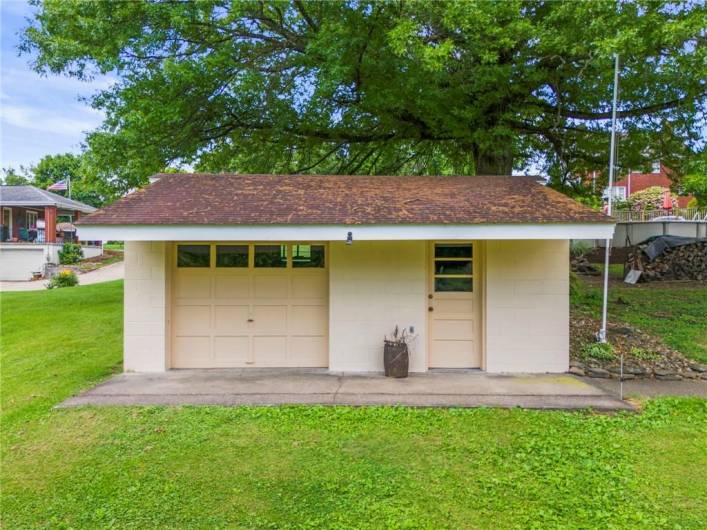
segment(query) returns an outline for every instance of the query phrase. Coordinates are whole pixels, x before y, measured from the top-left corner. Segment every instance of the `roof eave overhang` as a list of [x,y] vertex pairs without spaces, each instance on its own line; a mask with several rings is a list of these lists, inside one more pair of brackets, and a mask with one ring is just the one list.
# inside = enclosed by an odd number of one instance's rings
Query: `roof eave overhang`
[[0,207],[7,207],[9,208],[14,207],[43,208],[49,206],[54,206],[61,210],[72,211],[77,211],[88,214],[95,212],[98,209],[90,207],[85,207],[62,204],[54,202],[42,201],[4,201],[0,203]]
[[81,224],[77,226],[79,239],[86,240],[160,241],[329,241],[346,240],[349,231],[354,240],[383,241],[391,240],[502,240],[525,239],[545,240],[550,239],[609,239],[613,237],[615,223],[510,223],[506,224],[430,224],[358,225],[335,224],[325,225],[115,225]]

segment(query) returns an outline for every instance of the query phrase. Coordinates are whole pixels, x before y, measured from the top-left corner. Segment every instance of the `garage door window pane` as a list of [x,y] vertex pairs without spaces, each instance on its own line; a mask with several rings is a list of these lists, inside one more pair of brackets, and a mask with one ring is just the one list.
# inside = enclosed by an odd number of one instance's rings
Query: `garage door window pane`
[[248,245],[217,245],[216,250],[216,267],[248,267]]
[[294,268],[323,268],[325,265],[325,250],[323,245],[292,245],[292,260]]
[[256,245],[254,253],[254,266],[258,268],[283,268],[287,267],[287,262],[286,245]]
[[206,268],[210,267],[210,245],[178,245],[177,254],[177,265],[181,268]]

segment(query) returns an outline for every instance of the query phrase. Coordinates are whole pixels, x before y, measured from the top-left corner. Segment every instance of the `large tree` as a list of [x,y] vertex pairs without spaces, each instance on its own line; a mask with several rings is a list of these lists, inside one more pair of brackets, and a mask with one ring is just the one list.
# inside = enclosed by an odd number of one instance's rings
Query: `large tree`
[[621,55],[621,162],[634,168],[658,158],[677,169],[699,144],[700,127],[704,125],[707,64],[704,3],[700,1],[436,1],[229,1],[225,0],[126,2],[91,2],[80,0],[45,0],[24,35],[22,50],[36,53],[35,69],[89,79],[95,72],[114,72],[121,81],[96,96],[92,103],[106,111],[107,121],[87,141],[104,168],[128,188],[164,165],[185,162],[207,170],[374,173],[506,173],[532,162],[545,164],[560,180],[588,169],[606,168],[614,52]]

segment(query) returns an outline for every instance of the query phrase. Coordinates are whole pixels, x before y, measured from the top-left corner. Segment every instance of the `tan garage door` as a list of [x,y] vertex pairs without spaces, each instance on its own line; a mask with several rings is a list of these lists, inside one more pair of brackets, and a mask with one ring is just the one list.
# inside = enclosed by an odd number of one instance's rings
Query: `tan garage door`
[[173,277],[172,318],[172,367],[179,368],[236,367],[326,367],[328,363],[328,283],[326,247],[321,244],[295,244],[181,243],[175,245]]

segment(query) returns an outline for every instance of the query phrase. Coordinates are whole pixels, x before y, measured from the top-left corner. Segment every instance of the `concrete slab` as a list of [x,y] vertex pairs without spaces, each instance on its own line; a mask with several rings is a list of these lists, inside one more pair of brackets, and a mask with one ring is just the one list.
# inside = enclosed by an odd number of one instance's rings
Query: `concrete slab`
[[592,409],[606,411],[633,410],[631,405],[596,387],[570,375],[498,375],[479,372],[432,372],[425,374],[414,374],[405,379],[387,378],[380,374],[338,374],[323,370],[281,369],[205,369],[201,370],[174,370],[157,374],[121,374],[79,395],[65,401],[58,407],[69,407],[85,405],[270,405],[292,404],[360,405],[399,405],[429,407],[519,407],[539,409]]
[[[623,382],[623,395],[626,397],[648,397],[671,396],[690,396],[707,398],[707,380],[696,380],[664,381],[652,379],[637,379]],[[598,379],[584,378],[586,382],[598,388],[607,393],[618,397],[620,394],[620,384],[618,380],[612,379]]]

